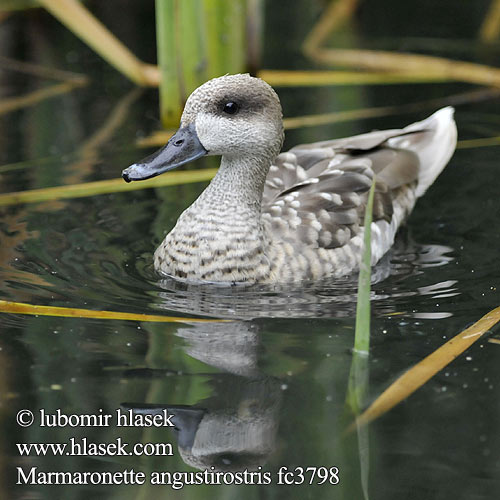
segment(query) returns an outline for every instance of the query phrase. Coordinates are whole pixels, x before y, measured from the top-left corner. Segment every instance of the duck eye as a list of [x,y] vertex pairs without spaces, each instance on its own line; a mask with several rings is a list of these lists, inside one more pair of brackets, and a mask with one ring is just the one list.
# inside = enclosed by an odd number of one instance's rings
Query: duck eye
[[225,113],[233,115],[234,114],[239,110],[239,107],[237,103],[229,101],[224,104],[223,110]]

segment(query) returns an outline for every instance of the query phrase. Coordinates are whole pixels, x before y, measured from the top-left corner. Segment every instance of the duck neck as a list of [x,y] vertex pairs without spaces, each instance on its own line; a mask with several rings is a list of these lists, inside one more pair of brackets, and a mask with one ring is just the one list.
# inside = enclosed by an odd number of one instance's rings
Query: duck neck
[[245,212],[249,215],[260,219],[262,196],[265,181],[271,162],[270,158],[255,157],[223,156],[218,172],[209,185],[196,202],[197,205],[222,211],[227,211],[229,217],[235,213]]
[[155,266],[168,274],[181,277],[190,277],[207,281],[242,282],[263,280],[268,274],[270,269],[269,248],[269,235],[261,216],[261,206],[264,183],[270,164],[268,160],[247,158],[243,160],[224,157],[216,175],[210,184],[195,202],[182,214],[173,230],[169,233],[155,254]]

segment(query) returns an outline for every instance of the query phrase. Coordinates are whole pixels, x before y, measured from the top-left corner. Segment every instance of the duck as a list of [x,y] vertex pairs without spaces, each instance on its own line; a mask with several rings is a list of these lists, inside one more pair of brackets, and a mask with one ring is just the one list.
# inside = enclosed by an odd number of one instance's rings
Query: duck
[[375,131],[347,138],[329,140],[296,146],[286,152],[281,152],[284,136],[282,108],[277,93],[264,80],[245,74],[234,74],[211,79],[192,92],[185,104],[179,129],[159,151],[123,170],[122,177],[128,182],[151,178],[207,155],[221,156],[221,161],[217,173],[195,202],[181,214],[175,226],[166,236],[154,253],[154,267],[160,275],[195,283],[238,284],[278,284],[347,276],[359,269],[363,245],[364,215],[371,185],[375,183],[371,230],[371,264],[375,265],[392,246],[397,231],[412,210],[418,198],[422,196],[448,163],[456,147],[457,131],[452,107],[442,108],[424,120],[399,129]]

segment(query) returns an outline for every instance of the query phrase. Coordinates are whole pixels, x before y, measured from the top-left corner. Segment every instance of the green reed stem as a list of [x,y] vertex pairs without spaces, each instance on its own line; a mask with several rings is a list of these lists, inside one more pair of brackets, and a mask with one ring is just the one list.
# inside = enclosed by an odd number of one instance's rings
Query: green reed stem
[[359,274],[355,332],[355,336],[354,349],[356,352],[368,354],[370,342],[370,313],[371,271],[371,232],[372,214],[375,185],[375,177],[369,193],[365,214],[364,223],[364,245]]
[[36,0],[3,0],[0,4],[0,11],[6,11],[21,10],[40,7],[40,6]]
[[223,75],[225,70],[225,56],[223,42],[223,31],[224,7],[219,0],[203,0],[204,18],[205,20],[204,31],[207,69],[206,67],[207,78],[212,78],[218,76]]
[[208,79],[226,74],[245,71],[246,61],[246,0],[156,0],[158,59],[161,73],[160,94],[160,104],[162,121],[165,127],[177,126],[185,101],[192,91]]
[[161,117],[164,126],[177,126],[179,121],[181,111],[180,106],[181,99],[179,85],[178,56],[176,53],[176,25],[178,6],[178,2],[174,0],[156,0],[157,45],[158,59],[158,63],[161,74],[161,79],[159,88]]
[[205,56],[202,40],[202,36],[204,20],[200,0],[176,0],[178,7],[178,15],[176,25],[176,36],[178,60],[178,67],[180,70],[180,90],[182,101],[185,101],[192,91],[205,81],[204,60]]
[[222,41],[227,48],[228,52],[228,72],[238,72],[243,70],[246,65],[246,27],[245,23],[246,15],[246,0],[236,0],[229,2],[227,15],[225,19],[224,27],[225,35]]

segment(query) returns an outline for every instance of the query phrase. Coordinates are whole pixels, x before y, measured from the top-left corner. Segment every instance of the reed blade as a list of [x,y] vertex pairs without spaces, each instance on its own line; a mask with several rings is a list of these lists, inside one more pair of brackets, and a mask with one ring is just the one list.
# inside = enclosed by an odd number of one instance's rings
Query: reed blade
[[15,302],[0,300],[0,313],[22,314],[40,316],[50,316],[74,318],[104,319],[111,320],[137,321],[146,322],[190,323],[193,322],[201,323],[214,322],[225,322],[226,320],[179,317],[118,312],[102,310],[100,311],[85,309],[51,306],[36,305],[25,303]]
[[484,316],[470,327],[463,331],[440,347],[414,366],[400,377],[381,394],[364,413],[359,416],[356,421],[356,426],[364,425],[379,417],[407,398],[445,367],[470,347],[473,343],[482,338],[485,333],[500,321],[500,307],[497,307]]
[[379,84],[379,85],[429,83],[446,82],[451,81],[447,78],[439,75],[411,74],[392,73],[387,72],[337,71],[289,70],[277,70],[263,69],[257,72],[257,76],[263,79],[272,86],[281,87],[318,86],[343,85],[356,85]]
[[82,3],[76,0],[38,0],[38,3],[44,7],[70,30],[87,44],[110,64],[138,85],[158,85],[159,74],[153,66],[145,64],[133,54],[97,19],[86,8]]
[[61,186],[24,191],[11,193],[0,194],[0,206],[14,205],[25,203],[32,203],[64,199],[78,198],[118,192],[130,191],[149,188],[153,188],[183,184],[187,183],[204,182],[210,180],[215,174],[217,169],[206,169],[172,172],[168,172],[160,176],[140,182],[126,183],[121,178],[70,185]]
[[375,71],[391,71],[403,74],[418,74],[439,77],[476,84],[500,87],[500,69],[496,67],[432,56],[409,53],[398,53],[386,51],[351,49],[326,49],[320,48],[310,57],[319,64],[331,65]]
[[370,305],[371,283],[371,230],[373,201],[376,181],[374,177],[370,190],[364,218],[364,234],[363,251],[360,266],[356,313],[355,339],[354,348],[355,352],[368,355],[370,342],[370,318],[371,314]]

